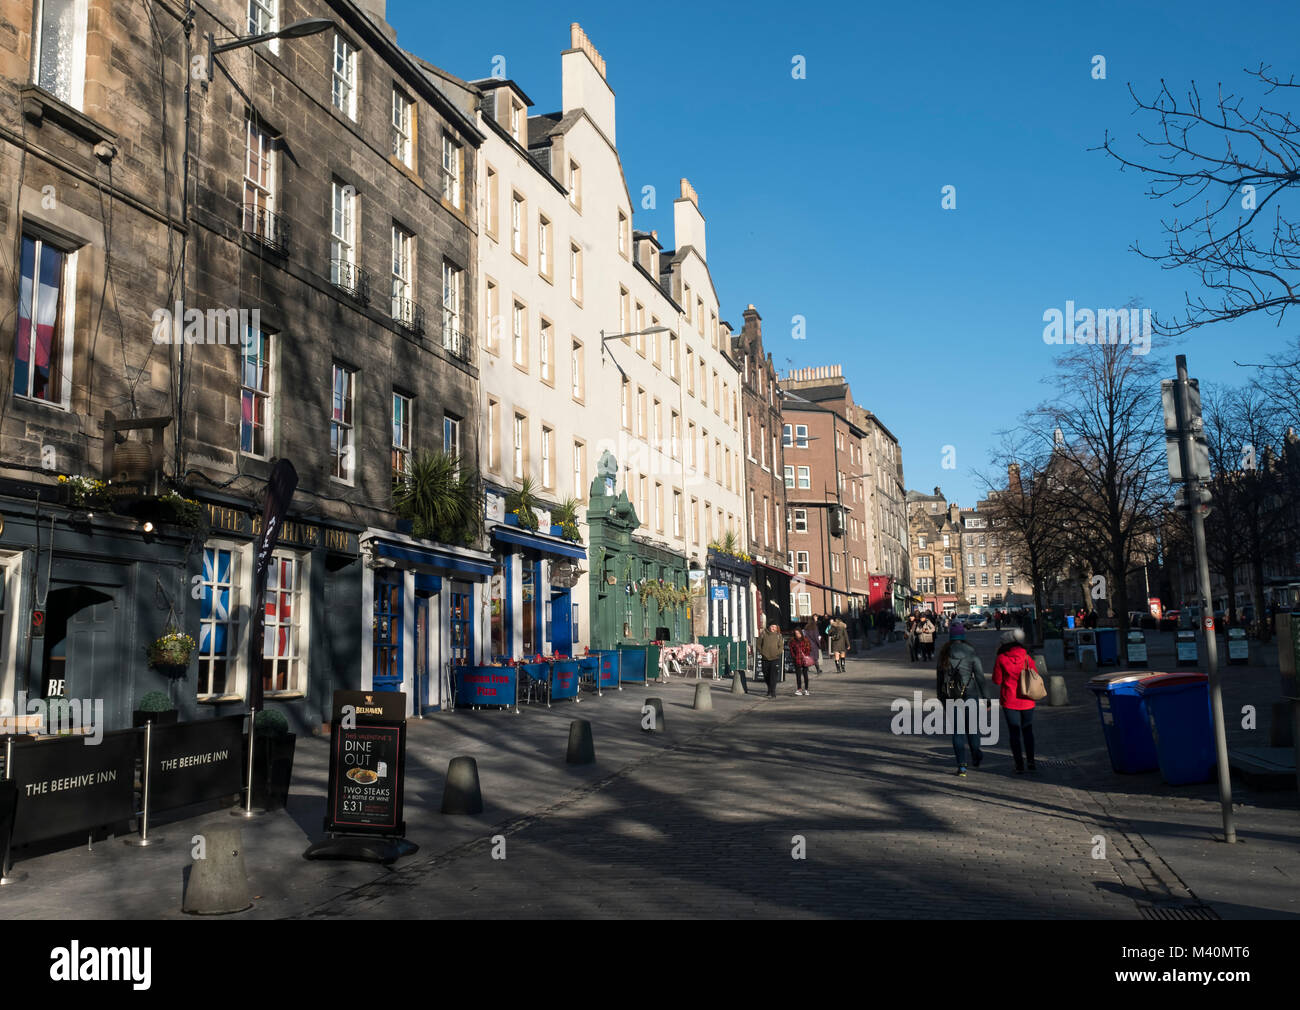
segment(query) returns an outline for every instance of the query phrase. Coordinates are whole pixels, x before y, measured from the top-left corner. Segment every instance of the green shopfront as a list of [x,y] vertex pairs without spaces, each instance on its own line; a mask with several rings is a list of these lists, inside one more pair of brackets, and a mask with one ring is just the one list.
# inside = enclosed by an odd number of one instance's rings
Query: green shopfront
[[616,472],[616,467],[603,465],[600,473],[591,484],[587,521],[590,529],[588,593],[591,619],[591,649],[611,649],[621,645],[643,645],[654,641],[687,642],[693,640],[687,562],[685,556],[635,534],[642,524],[625,491],[615,494],[615,478],[608,471]]

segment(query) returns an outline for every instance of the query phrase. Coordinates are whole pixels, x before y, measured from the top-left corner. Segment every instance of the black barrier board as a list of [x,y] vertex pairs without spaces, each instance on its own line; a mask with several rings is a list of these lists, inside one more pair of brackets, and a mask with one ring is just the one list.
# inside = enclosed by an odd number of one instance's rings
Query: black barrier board
[[334,696],[328,795],[325,828],[326,832],[404,836],[403,805],[406,695],[400,692],[365,692],[337,691]]
[[[0,780],[0,863],[2,863],[10,848],[17,798],[17,788],[15,783],[7,780]],[[5,868],[0,864],[0,874]]]
[[244,715],[152,727],[150,761],[150,807],[153,812],[229,796],[241,792],[243,765],[242,756]]
[[134,816],[134,772],[142,734],[137,729],[105,733],[98,744],[90,744],[82,736],[14,745],[12,777],[19,791],[13,841],[14,846],[88,831],[97,827],[126,821]]

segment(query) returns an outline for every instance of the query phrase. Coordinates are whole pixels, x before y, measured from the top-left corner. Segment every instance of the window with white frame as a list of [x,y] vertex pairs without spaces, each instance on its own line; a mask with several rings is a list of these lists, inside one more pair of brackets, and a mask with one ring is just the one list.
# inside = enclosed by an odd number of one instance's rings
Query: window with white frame
[[241,352],[241,406],[240,451],[244,454],[260,458],[268,458],[271,442],[271,417],[270,406],[272,393],[271,336],[269,332],[249,326],[245,332]]
[[332,101],[334,108],[342,112],[355,122],[357,116],[357,105],[356,92],[358,51],[344,36],[336,33],[334,37],[334,54],[332,76]]
[[243,230],[268,242],[277,242],[275,215],[275,159],[274,142],[269,132],[262,128],[250,116],[245,119],[246,148],[243,205]]
[[585,455],[585,444],[579,440],[575,440],[573,444],[572,461],[573,487],[573,493],[575,497],[581,498],[585,497],[586,493],[584,478],[585,469],[584,465]]
[[18,312],[13,379],[14,395],[55,404],[67,405],[72,386],[69,373],[73,335],[76,254],[66,252],[36,235],[24,232],[21,245]]
[[553,382],[552,347],[552,335],[553,331],[552,324],[544,318],[539,318],[539,371],[541,380],[549,384]]
[[525,476],[525,460],[527,429],[527,419],[523,416],[517,413],[514,417],[513,434],[513,474],[516,480],[521,479]]
[[239,627],[242,548],[234,544],[211,542],[203,550],[203,571],[199,582],[200,628],[198,647],[198,679],[196,692],[199,699],[234,696],[238,691],[237,677],[239,648]]
[[525,255],[523,230],[525,221],[525,211],[524,200],[516,193],[512,193],[511,212],[511,248],[514,253],[521,257]]
[[580,401],[584,398],[585,374],[585,366],[582,343],[574,338],[571,344],[571,359],[572,399]]
[[793,531],[797,533],[808,533],[808,513],[806,508],[797,508],[793,510]]
[[568,198],[571,205],[577,209],[581,210],[581,169],[577,162],[570,158],[568,168]]
[[413,419],[413,402],[411,398],[394,390],[392,410],[392,474],[394,481],[407,477],[410,473]]
[[392,95],[392,153],[395,158],[408,168],[413,167],[413,102],[400,88],[394,87]]
[[33,64],[32,73],[33,82],[66,104],[79,110],[83,107],[88,9],[88,0],[37,0],[34,24],[36,34],[32,41]]
[[797,574],[805,575],[810,573],[809,561],[810,555],[808,551],[796,551],[796,570]]
[[795,467],[787,464],[784,468],[784,478],[786,489],[795,489]]
[[278,30],[278,0],[248,0],[248,11],[247,34],[251,36],[271,33]]
[[520,302],[514,301],[512,312],[512,356],[514,364],[521,367],[527,367],[526,309]]
[[543,215],[539,214],[538,241],[538,272],[542,277],[550,278],[552,272],[551,263],[551,240],[552,226],[550,220]]
[[679,452],[680,430],[680,416],[676,410],[670,411],[670,443],[671,457],[675,460],[680,458]]
[[392,296],[391,314],[395,321],[409,329],[414,328],[416,321],[413,280],[414,276],[414,235],[396,224],[392,226],[391,292]]
[[806,466],[798,466],[798,489],[811,489],[810,467]]
[[579,246],[571,243],[570,250],[570,296],[576,302],[582,302],[582,252]]
[[554,476],[552,462],[553,429],[543,425],[541,432],[541,474],[542,486],[547,489],[554,488]]
[[676,379],[678,375],[678,338],[676,334],[670,333],[668,343],[668,358],[669,374],[670,378]]
[[674,537],[682,537],[682,517],[681,513],[682,499],[682,493],[675,489],[672,494],[673,514],[673,533]]
[[348,484],[353,482],[355,444],[354,435],[354,409],[355,371],[335,362],[332,375],[332,407],[330,429],[330,448],[332,464],[331,476]]
[[444,199],[459,210],[462,206],[463,149],[451,135],[444,133],[442,149],[443,191]]
[[337,286],[353,292],[357,290],[356,261],[356,193],[354,187],[334,181],[332,191],[331,240],[331,282]]
[[449,261],[444,260],[442,267],[442,346],[457,355],[462,354],[465,348],[461,325],[461,298],[463,271]]
[[303,589],[307,579],[307,557],[285,552],[276,552],[269,567],[265,599],[266,609],[263,656],[263,689],[268,694],[300,694],[306,691],[307,658],[304,647],[307,640],[307,617]]
[[461,429],[462,421],[460,417],[449,413],[444,413],[443,432],[443,450],[445,454],[459,458],[461,453]]

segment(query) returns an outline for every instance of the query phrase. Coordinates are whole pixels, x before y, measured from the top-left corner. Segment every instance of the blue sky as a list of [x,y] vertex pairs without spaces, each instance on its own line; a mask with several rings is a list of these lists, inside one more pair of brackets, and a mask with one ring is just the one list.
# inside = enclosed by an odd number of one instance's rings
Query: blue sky
[[[635,226],[671,234],[671,198],[682,175],[696,187],[707,222],[710,265],[726,318],[739,328],[747,302],[763,315],[765,343],[780,369],[843,361],[856,399],[881,417],[902,442],[906,485],[973,505],[997,430],[1015,425],[1021,412],[1055,392],[1046,384],[1055,351],[1043,343],[1043,312],[1071,300],[1081,307],[1120,307],[1136,297],[1162,315],[1177,311],[1199,278],[1145,261],[1128,247],[1158,248],[1167,205],[1148,200],[1144,181],[1091,149],[1111,130],[1132,154],[1142,153],[1136,135],[1155,121],[1134,115],[1127,84],[1149,99],[1163,77],[1180,99],[1193,79],[1207,97],[1221,82],[1244,97],[1286,107],[1287,96],[1268,97],[1241,71],[1265,62],[1287,77],[1295,70],[1300,4],[1265,3],[1228,10],[1204,0],[1173,3],[1093,0],[1065,3],[945,2],[909,5],[753,2],[743,5],[697,2],[684,6],[503,3],[492,7],[390,0],[388,15],[403,45],[463,78],[488,77],[497,54],[543,113],[560,108],[560,53],[569,43],[568,23],[578,20],[606,59],[617,102],[619,147],[631,190],[656,185],[658,210],[637,212]],[[1187,353],[1192,374],[1206,381],[1242,382],[1248,375],[1232,361],[1260,361],[1300,336],[1300,314],[1282,324],[1266,316],[1196,331],[1175,347],[1158,339],[1151,353],[1173,370],[1173,354]],[[957,209],[941,210],[941,189],[956,186]],[[791,319],[807,318],[806,339],[791,338]],[[1106,58],[1106,80],[1091,78],[1095,54]],[[806,80],[790,74],[795,55],[806,58]],[[955,447],[956,470],[941,466],[947,445]]]

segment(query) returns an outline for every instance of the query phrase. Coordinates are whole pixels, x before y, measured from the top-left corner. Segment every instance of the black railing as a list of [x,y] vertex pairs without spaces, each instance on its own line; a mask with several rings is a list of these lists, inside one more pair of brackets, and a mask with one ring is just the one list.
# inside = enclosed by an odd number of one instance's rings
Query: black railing
[[392,300],[392,319],[403,329],[417,336],[425,334],[425,316],[423,307],[411,300],[394,296]]
[[370,275],[354,263],[346,260],[331,259],[330,275],[331,283],[364,306],[370,305]]
[[254,204],[245,204],[243,210],[243,230],[255,238],[266,247],[281,254],[287,253],[291,236],[290,224],[286,219],[261,206]]
[[441,345],[446,352],[455,358],[467,363],[471,362],[473,341],[470,334],[457,327],[458,317],[444,315]]

